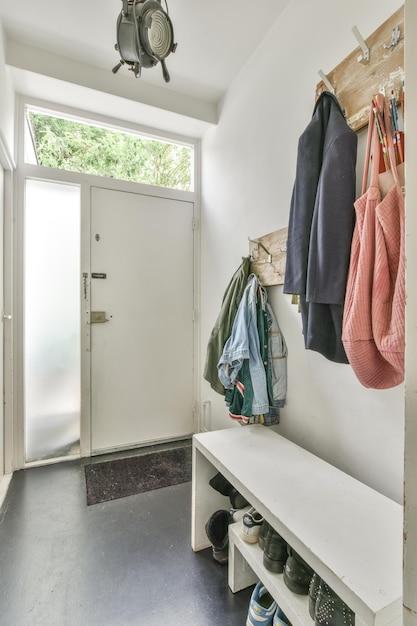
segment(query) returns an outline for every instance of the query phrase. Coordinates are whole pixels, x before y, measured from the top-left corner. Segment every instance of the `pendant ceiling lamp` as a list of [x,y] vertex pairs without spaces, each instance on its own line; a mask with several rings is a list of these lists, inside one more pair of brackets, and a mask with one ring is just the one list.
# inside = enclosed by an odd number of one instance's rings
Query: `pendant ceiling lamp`
[[117,21],[117,42],[114,48],[120,53],[120,61],[113,69],[113,73],[117,73],[123,65],[127,65],[136,77],[140,77],[142,68],[150,68],[160,63],[162,68],[163,77],[166,83],[170,81],[170,76],[166,66],[165,59],[176,50],[177,45],[174,41],[174,32],[172,22],[169,16],[167,3],[165,1],[165,10],[162,6],[162,0],[122,0],[123,6]]

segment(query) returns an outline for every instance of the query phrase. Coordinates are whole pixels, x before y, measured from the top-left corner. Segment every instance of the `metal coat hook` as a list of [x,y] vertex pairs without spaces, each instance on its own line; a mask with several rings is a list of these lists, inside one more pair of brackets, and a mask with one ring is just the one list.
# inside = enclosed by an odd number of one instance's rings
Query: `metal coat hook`
[[394,49],[398,44],[401,38],[401,30],[399,25],[397,25],[392,31],[391,37],[391,41],[389,44],[385,44],[383,45],[384,49]]
[[358,62],[365,64],[370,61],[370,50],[365,40],[362,36],[359,30],[356,25],[351,29],[354,35],[357,40],[362,51],[362,55],[358,57]]
[[335,89],[325,73],[320,69],[318,72],[318,73],[320,77],[324,83],[328,91],[335,95]]
[[272,256],[268,249],[263,245],[263,243],[257,240],[254,240],[249,237],[248,239],[250,243],[251,243],[255,244],[258,248],[258,250],[260,246],[268,256],[269,257],[265,260],[259,261],[256,259],[255,260],[252,254],[251,256],[253,261],[261,262],[266,263],[272,263]]

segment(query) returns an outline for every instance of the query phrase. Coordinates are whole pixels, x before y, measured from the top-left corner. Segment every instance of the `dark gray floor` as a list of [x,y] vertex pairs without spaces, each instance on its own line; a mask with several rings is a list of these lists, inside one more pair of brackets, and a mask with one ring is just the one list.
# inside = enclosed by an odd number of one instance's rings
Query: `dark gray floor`
[[188,483],[88,507],[86,503],[83,466],[78,461],[18,472],[14,475],[6,502],[0,514],[0,626],[15,626],[135,625],[144,626],[245,626],[250,590],[234,595],[227,589],[227,570],[214,563],[209,552],[194,554],[190,548],[190,511],[191,489]]

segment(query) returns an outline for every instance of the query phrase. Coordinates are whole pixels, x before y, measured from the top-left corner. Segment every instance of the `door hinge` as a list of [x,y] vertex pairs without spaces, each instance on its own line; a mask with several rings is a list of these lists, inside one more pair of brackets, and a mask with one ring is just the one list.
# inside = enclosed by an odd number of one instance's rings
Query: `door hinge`
[[196,322],[198,319],[199,312],[198,309],[193,309],[193,314],[192,316],[193,322]]
[[192,230],[195,231],[199,230],[199,220],[197,218],[193,218],[192,223]]

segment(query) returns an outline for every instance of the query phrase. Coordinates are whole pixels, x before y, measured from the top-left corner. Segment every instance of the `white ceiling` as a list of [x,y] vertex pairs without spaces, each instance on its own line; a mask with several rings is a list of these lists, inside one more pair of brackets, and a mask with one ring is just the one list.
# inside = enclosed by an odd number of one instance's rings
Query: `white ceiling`
[[[167,88],[208,102],[217,102],[224,94],[233,79],[280,13],[290,0],[261,0],[255,4],[246,0],[169,0],[170,14],[173,20],[178,47],[177,52],[168,59],[168,67],[171,73],[171,82]],[[0,15],[9,38],[76,61],[110,70],[118,62],[117,54],[114,50],[116,17],[121,8],[121,0],[24,0],[14,1],[0,0]],[[141,80],[164,86],[159,67],[152,70],[145,70]]]

